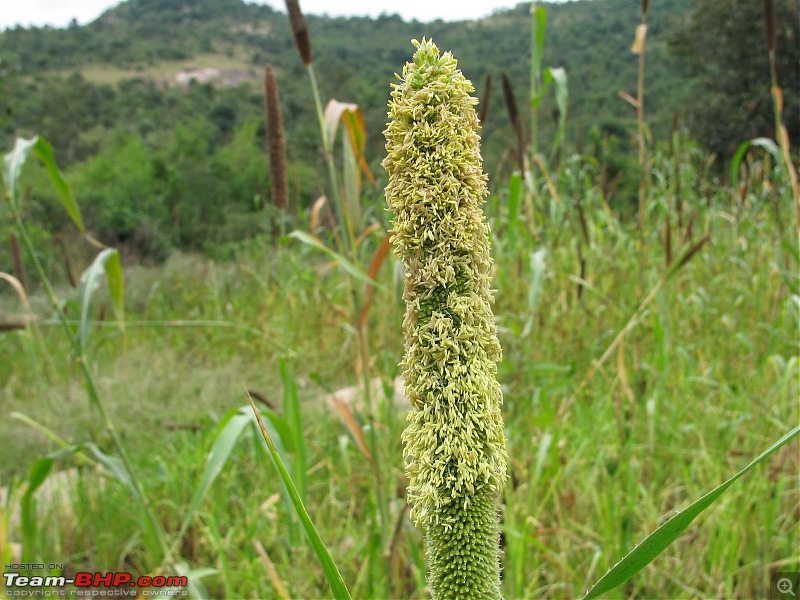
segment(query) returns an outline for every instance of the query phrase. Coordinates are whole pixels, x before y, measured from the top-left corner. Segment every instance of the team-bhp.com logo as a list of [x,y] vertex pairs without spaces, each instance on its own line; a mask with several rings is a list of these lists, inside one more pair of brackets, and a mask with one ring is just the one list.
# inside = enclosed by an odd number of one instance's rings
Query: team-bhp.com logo
[[[31,576],[12,571],[2,573],[6,597],[33,597],[74,596],[162,596],[171,597],[187,595],[188,580],[186,576],[168,576],[160,575],[135,577],[130,572],[77,572],[72,576]],[[74,585],[73,589],[66,588]],[[13,567],[17,565],[5,565]],[[23,565],[28,567],[33,565]]]

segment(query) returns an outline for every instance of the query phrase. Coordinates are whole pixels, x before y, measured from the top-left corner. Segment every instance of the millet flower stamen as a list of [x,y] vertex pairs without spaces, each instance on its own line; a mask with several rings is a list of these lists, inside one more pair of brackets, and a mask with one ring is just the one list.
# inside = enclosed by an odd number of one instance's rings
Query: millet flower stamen
[[403,363],[406,392],[412,407],[403,439],[412,520],[426,531],[430,585],[434,598],[500,598],[498,497],[506,479],[507,460],[501,411],[502,395],[495,375],[501,355],[492,308],[488,224],[480,208],[487,191],[486,176],[483,172],[473,86],[457,68],[457,62],[449,52],[442,55],[433,43],[422,39],[412,61],[405,66],[400,83],[393,86],[386,139],[388,155],[383,164],[388,173],[387,202],[394,215],[394,246],[405,267],[404,299],[408,305],[403,324],[407,346]]

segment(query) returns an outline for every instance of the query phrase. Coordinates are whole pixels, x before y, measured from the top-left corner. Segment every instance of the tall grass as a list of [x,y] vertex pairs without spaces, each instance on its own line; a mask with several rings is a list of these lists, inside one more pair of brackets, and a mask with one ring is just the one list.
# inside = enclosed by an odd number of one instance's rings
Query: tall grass
[[[504,593],[508,598],[578,597],[628,550],[672,514],[729,477],[797,420],[797,307],[787,295],[773,244],[756,244],[774,237],[774,221],[748,201],[741,226],[735,236],[724,203],[729,190],[719,189],[715,198],[722,208],[707,209],[699,193],[687,194],[687,212],[697,212],[695,231],[713,230],[712,239],[659,291],[636,325],[643,334],[638,368],[631,344],[621,344],[590,380],[561,420],[556,413],[641,303],[628,274],[636,271],[636,225],[598,216],[588,223],[594,243],[584,254],[594,267],[579,304],[574,294],[574,249],[564,243],[548,251],[529,335],[521,336],[530,315],[530,280],[501,277],[497,294],[498,332],[505,351],[499,374],[504,386],[511,467],[504,508]],[[265,327],[303,357],[294,367],[307,447],[307,507],[354,597],[417,597],[424,594],[423,543],[404,514],[392,539],[393,588],[383,586],[384,568],[373,569],[368,556],[382,556],[370,518],[374,481],[352,436],[324,406],[314,378],[347,386],[353,358],[341,354],[351,337],[336,314],[320,310],[318,280],[307,264],[322,264],[311,250],[254,245],[238,250],[237,264],[223,265],[177,256],[162,270],[126,270],[127,352],[122,353],[115,327],[97,328],[94,358],[101,387],[160,520],[173,537],[184,519],[227,409],[243,403],[242,381],[280,406],[279,351],[264,338],[225,328],[134,327],[140,318],[171,321],[191,312],[208,320],[225,318],[227,303],[254,328]],[[757,598],[766,595],[771,568],[792,568],[792,549],[797,540],[793,475],[798,468],[795,447],[786,447],[728,491],[653,564],[617,593],[650,597],[714,596],[721,592]],[[329,597],[330,590],[309,546],[286,544],[292,519],[273,471],[250,426],[246,426],[179,544],[179,555],[190,567],[215,569],[203,579],[208,597],[269,596],[277,589],[252,541],[261,543],[290,597]],[[37,546],[54,548],[82,569],[152,569],[156,558],[138,542],[142,525],[130,516],[120,518],[116,507],[129,503],[127,490],[86,477],[83,487],[68,488],[72,517],[40,500]],[[78,405],[82,385],[67,364],[58,363],[52,380],[36,383],[28,360],[40,361],[40,350],[25,351],[29,333],[3,338],[11,379],[3,379],[3,390],[16,410],[24,409],[30,390],[43,389],[36,402],[55,407],[42,418],[66,440],[85,438]],[[375,304],[372,358],[389,379],[402,351],[399,306],[386,300]],[[400,446],[387,443],[383,460],[396,507],[402,493]],[[37,457],[47,443],[39,434],[3,429],[2,436]],[[68,353],[66,340],[42,322],[50,354]],[[505,272],[522,245],[495,254],[499,273]],[[586,197],[586,211],[605,216],[597,190]],[[684,165],[692,179],[701,177],[702,161],[691,159]],[[661,277],[662,261],[652,261],[645,274],[655,283]],[[347,302],[345,287],[329,288],[330,302]],[[5,455],[3,481],[10,482],[12,457]],[[748,193],[754,201],[763,190],[756,180]],[[618,521],[620,507],[630,505],[628,522]],[[582,236],[576,222],[562,239]],[[138,433],[131,425],[131,406],[137,406]],[[34,291],[31,303],[40,314],[39,293]],[[663,251],[652,239],[651,257]],[[389,422],[380,415],[376,420],[381,431]],[[392,285],[388,269],[379,281]],[[295,325],[282,334],[284,318]],[[12,524],[9,539],[21,539]]]

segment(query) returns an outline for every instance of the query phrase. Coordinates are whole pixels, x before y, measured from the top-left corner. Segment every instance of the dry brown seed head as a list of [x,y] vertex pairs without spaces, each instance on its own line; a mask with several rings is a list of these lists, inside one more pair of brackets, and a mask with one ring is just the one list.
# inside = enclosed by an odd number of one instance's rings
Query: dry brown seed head
[[305,19],[300,7],[298,0],[285,0],[286,7],[294,40],[302,61],[307,66],[313,63],[312,52],[309,34]]
[[265,70],[265,104],[266,136],[269,155],[272,202],[276,207],[283,209],[288,205],[288,187],[287,183],[284,129],[282,123],[279,94],[276,79],[272,67],[268,65]]

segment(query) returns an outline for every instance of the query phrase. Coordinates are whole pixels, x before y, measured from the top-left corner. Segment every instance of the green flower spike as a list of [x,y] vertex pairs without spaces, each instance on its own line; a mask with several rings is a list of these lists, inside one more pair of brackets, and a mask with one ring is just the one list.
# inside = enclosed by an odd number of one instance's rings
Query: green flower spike
[[501,598],[498,499],[507,477],[507,458],[501,411],[502,395],[495,375],[501,355],[492,308],[489,226],[480,208],[487,191],[487,179],[482,170],[474,90],[449,52],[440,55],[437,45],[423,39],[416,47],[413,62],[405,65],[400,83],[393,86],[386,137],[388,155],[383,163],[389,175],[386,197],[393,214],[395,252],[403,259],[407,309],[403,323],[406,340],[403,364],[406,392],[412,407],[403,439],[412,520],[426,532],[429,584],[434,599]]

